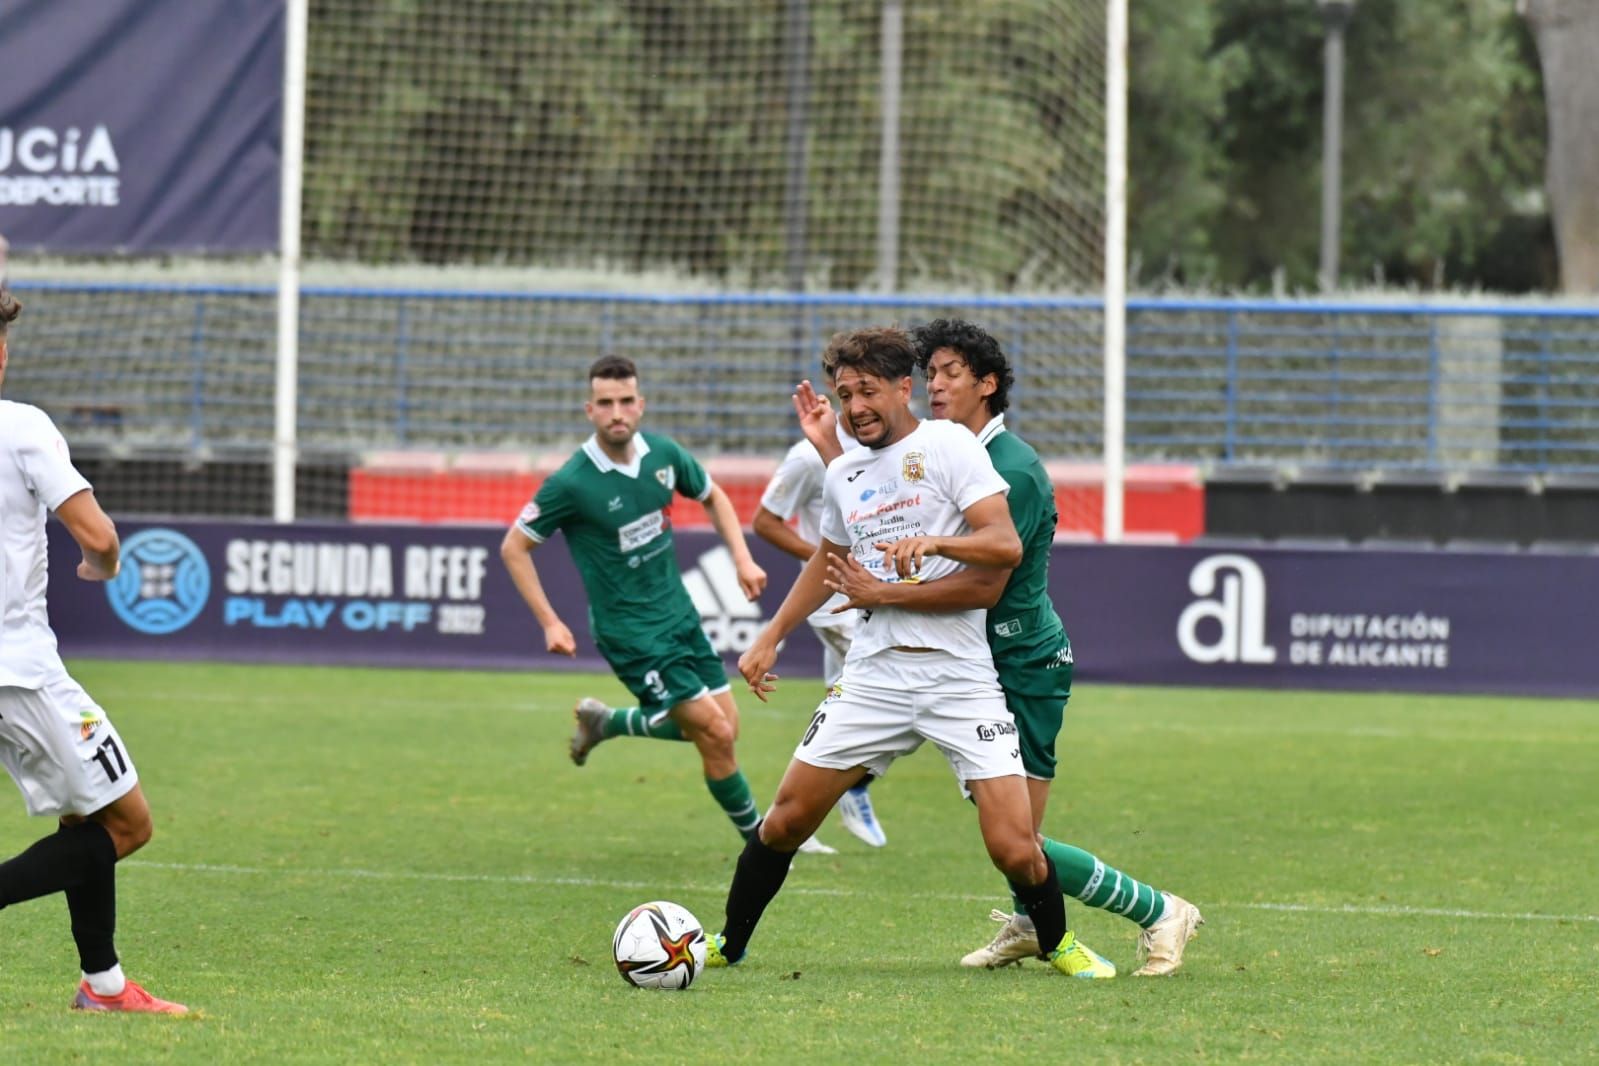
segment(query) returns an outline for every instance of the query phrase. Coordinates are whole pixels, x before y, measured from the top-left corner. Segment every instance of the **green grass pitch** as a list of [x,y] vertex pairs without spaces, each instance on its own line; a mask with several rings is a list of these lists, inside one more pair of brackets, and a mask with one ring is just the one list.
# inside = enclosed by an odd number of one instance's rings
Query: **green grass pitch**
[[[890,846],[867,849],[829,820],[822,833],[838,857],[801,856],[739,969],[707,972],[685,993],[635,991],[618,979],[607,950],[614,923],[634,904],[657,897],[681,902],[716,930],[739,841],[704,789],[689,747],[627,738],[604,743],[581,770],[566,760],[571,704],[581,694],[623,698],[610,677],[77,662],[74,673],[112,714],[139,764],[158,824],[152,844],[119,868],[120,947],[129,975],[200,1010],[194,1019],[87,1016],[68,1011],[77,966],[59,896],[0,912],[0,1060],[17,1063],[978,1062],[986,1061],[1571,1062],[1599,1056],[1599,702],[1079,686],[1062,739],[1062,769],[1046,830],[1199,905],[1209,921],[1176,978],[1073,982],[1037,964],[995,972],[961,970],[958,957],[990,937],[989,908],[1008,905],[967,808],[936,750],[903,761],[873,790]],[[787,681],[771,706],[742,693],[741,762],[765,803],[819,694],[814,680]],[[1078,935],[1131,973],[1136,931],[1121,919],[1072,905]],[[0,807],[0,854],[11,855],[51,828],[12,800]]]

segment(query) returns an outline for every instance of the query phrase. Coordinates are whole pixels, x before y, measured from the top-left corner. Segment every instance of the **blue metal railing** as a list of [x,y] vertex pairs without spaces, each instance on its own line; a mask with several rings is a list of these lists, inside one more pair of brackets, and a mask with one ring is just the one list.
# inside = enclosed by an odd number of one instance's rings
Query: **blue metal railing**
[[[1093,458],[1101,447],[1100,303],[1091,298],[778,294],[689,295],[430,290],[309,286],[302,293],[299,433],[307,454],[329,456],[396,447],[543,449],[582,438],[583,371],[598,354],[618,351],[641,363],[651,426],[706,451],[778,454],[794,434],[787,399],[795,378],[811,372],[830,333],[872,322],[913,323],[944,314],[984,323],[1005,345],[1018,372],[1010,419],[1046,457]],[[1324,301],[1144,299],[1128,301],[1127,450],[1129,460],[1540,471],[1599,470],[1599,308]],[[18,283],[30,309],[14,331],[7,395],[51,409],[79,448],[264,455],[272,433],[275,292],[269,287]]]

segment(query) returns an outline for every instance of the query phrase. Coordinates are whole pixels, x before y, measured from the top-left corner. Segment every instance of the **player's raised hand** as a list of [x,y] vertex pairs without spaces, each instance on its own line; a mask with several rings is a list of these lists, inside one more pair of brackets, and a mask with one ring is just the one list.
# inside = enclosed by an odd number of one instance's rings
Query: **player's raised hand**
[[924,558],[940,555],[938,537],[917,536],[891,542],[878,541],[873,546],[883,552],[885,569],[891,567],[901,580],[907,580],[919,576]]
[[808,380],[803,380],[797,386],[792,398],[802,433],[816,448],[826,463],[842,451],[836,437],[837,418],[828,399],[817,392]]
[[767,702],[767,694],[776,690],[775,682],[779,676],[769,671],[775,664],[777,652],[775,645],[765,640],[764,632],[738,660],[738,669],[748,684],[752,693],[763,702]]
[[847,602],[833,609],[832,613],[840,613],[854,608],[873,609],[882,605],[882,593],[886,583],[866,569],[853,555],[846,554],[842,556],[830,555],[827,560],[828,570],[824,582],[828,588],[846,597]]
[[737,566],[737,576],[741,589],[749,601],[755,601],[767,585],[767,575],[763,569],[751,559]]
[[571,657],[575,657],[576,648],[575,639],[570,629],[563,623],[557,622],[545,627],[544,632],[547,652],[561,654]]

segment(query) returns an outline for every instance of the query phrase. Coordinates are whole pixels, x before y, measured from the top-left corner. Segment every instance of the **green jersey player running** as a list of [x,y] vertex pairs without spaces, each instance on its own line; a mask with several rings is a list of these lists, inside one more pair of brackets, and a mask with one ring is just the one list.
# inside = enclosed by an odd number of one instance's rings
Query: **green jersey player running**
[[544,592],[531,552],[558,530],[564,531],[588,598],[590,628],[598,650],[639,703],[614,709],[595,699],[580,699],[574,711],[578,723],[569,748],[572,761],[582,766],[596,744],[619,735],[692,742],[701,756],[707,788],[741,835],[748,837],[760,819],[757,804],[734,755],[739,717],[721,660],[702,631],[699,614],[682,583],[667,510],[675,493],[700,501],[730,552],[739,588],[751,601],[765,588],[766,575],[749,554],[732,502],[692,456],[670,438],[637,430],[645,408],[635,365],[625,357],[607,356],[592,364],[585,413],[596,431],[561,469],[547,479],[504,537],[500,552],[513,581],[543,629],[546,650],[574,657],[576,640]]
[[[1048,596],[1048,564],[1057,518],[1051,483],[1035,451],[1003,425],[1014,372],[996,340],[983,329],[964,321],[938,319],[912,331],[926,380],[932,416],[958,422],[976,434],[1010,488],[1006,499],[1023,545],[1023,559],[1011,575],[998,603],[988,611],[987,635],[1008,707],[1016,720],[1036,831],[1055,869],[1062,892],[1091,906],[1119,914],[1140,925],[1139,952],[1145,961],[1135,976],[1167,975],[1179,969],[1186,945],[1203,921],[1198,909],[1178,896],[1154,888],[1110,866],[1083,849],[1042,836],[1041,826],[1057,764],[1054,747],[1072,685],[1073,655],[1065,629]],[[1005,925],[988,945],[963,957],[963,966],[996,968],[1037,954],[1036,935],[1026,914],[1018,906],[1014,913],[992,912]],[[858,574],[840,568],[834,586],[852,598],[852,606],[869,607],[874,588]]]

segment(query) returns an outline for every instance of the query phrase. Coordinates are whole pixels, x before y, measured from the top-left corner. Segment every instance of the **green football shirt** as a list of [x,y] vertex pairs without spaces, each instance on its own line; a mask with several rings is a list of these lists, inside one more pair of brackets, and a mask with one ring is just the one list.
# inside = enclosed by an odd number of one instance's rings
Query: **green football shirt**
[[[1043,465],[1033,448],[1004,428],[1002,414],[989,422],[977,437],[985,445],[993,465],[1011,487],[1006,500],[1023,548],[1022,561],[1013,571],[997,604],[989,610],[990,636],[1020,636],[1000,628],[1013,620],[1018,626],[1045,626],[1044,617],[1033,621],[1035,615],[1055,616],[1048,592],[1048,566],[1057,520],[1053,488]],[[1061,624],[1056,616],[1053,625]]]
[[987,615],[987,636],[1006,701],[1016,721],[1023,764],[1030,775],[1046,780],[1054,779],[1056,769],[1055,742],[1062,725],[1065,701],[1069,698],[1073,669],[1070,641],[1048,595],[1048,567],[1057,521],[1053,487],[1036,452],[1016,435],[1005,430],[1002,415],[991,420],[978,435],[999,474],[1011,486],[1006,500],[1023,547],[1022,562],[1013,570],[1000,599]]
[[685,615],[698,619],[698,613],[683,585],[675,553],[668,510],[675,492],[703,502],[713,487],[702,465],[671,438],[641,432],[634,437],[635,456],[627,467],[615,464],[592,437],[556,472],[545,481],[518,520],[518,527],[536,543],[542,543],[559,530],[564,532],[588,597],[591,625],[596,637],[634,643],[680,625]]

